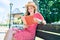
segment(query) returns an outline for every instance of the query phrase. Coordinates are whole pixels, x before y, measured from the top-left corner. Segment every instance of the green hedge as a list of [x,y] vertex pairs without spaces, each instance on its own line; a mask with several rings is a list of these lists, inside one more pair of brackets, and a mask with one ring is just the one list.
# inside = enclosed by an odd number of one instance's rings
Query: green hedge
[[0,26],[9,26],[9,24],[0,24]]

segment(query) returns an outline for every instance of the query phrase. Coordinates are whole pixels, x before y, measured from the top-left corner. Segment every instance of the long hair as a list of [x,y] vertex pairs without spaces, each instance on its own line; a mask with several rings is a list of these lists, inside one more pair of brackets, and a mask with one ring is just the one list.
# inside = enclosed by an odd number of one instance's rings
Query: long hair
[[31,6],[34,8],[34,14],[37,10],[37,7],[34,2],[28,2],[26,6],[26,11],[25,16],[31,15],[30,14],[28,11],[28,7]]

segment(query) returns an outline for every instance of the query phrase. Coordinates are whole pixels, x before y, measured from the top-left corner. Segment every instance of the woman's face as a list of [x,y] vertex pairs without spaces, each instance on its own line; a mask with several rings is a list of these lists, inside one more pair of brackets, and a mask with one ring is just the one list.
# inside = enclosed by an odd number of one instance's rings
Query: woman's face
[[29,14],[34,13],[34,7],[32,6],[28,6],[28,12],[31,13]]

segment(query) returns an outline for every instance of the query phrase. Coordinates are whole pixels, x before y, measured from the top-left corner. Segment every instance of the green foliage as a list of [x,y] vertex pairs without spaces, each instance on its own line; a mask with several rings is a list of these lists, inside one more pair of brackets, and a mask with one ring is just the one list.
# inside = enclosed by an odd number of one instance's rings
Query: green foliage
[[0,24],[0,26],[9,26],[9,24]]
[[55,22],[60,20],[60,0],[39,0],[38,5],[39,3],[39,11],[44,17],[47,23],[50,23]]

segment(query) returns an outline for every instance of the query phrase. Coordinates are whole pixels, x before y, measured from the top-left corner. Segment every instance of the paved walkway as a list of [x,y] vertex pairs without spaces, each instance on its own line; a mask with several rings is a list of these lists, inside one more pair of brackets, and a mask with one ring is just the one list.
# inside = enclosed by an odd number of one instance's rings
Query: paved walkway
[[1,33],[0,31],[0,40],[4,40],[5,33]]
[[0,32],[6,32],[9,28],[5,26],[0,26]]
[[0,26],[0,40],[4,40],[5,33],[8,29],[8,27],[4,26]]

